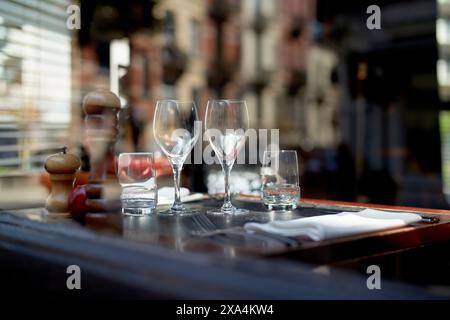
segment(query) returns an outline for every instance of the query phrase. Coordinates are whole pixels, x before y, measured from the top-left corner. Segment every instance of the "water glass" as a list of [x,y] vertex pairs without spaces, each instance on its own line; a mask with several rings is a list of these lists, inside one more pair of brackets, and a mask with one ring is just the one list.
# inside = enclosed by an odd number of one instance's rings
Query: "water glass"
[[261,170],[262,190],[262,201],[265,208],[269,210],[282,211],[289,211],[296,208],[300,197],[300,192],[298,166],[297,152],[294,150],[281,150],[277,151],[264,151],[263,162]]
[[155,210],[157,202],[157,189],[154,158],[152,153],[123,153],[119,155],[118,164],[118,169],[117,176],[122,188],[121,198],[122,208],[122,214],[127,215],[140,216],[150,214]]

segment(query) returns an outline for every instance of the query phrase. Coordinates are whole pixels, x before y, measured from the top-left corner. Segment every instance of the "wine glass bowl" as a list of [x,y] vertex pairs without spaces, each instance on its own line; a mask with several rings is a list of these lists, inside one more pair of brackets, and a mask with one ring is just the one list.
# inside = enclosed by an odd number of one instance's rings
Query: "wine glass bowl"
[[171,209],[165,213],[180,215],[185,214],[191,214],[197,211],[185,208],[180,199],[180,174],[183,164],[197,141],[201,131],[201,125],[198,119],[197,109],[194,102],[190,101],[168,100],[160,100],[157,102],[153,124],[153,129],[155,140],[163,152],[168,158],[173,170],[174,178],[175,196],[175,200]]
[[231,202],[230,182],[229,184],[231,170],[240,151],[245,144],[246,137],[245,133],[249,126],[248,109],[245,101],[241,100],[224,100],[210,100],[207,106],[205,120],[206,135],[214,152],[220,161],[225,178],[225,193],[224,202],[221,208],[217,210],[211,210],[207,213],[220,214],[240,214],[248,212],[248,210],[235,208]]

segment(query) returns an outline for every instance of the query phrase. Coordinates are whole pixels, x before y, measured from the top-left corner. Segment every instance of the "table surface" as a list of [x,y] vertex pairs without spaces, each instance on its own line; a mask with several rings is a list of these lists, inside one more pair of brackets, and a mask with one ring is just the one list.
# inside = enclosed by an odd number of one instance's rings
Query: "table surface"
[[[200,209],[202,217],[207,219],[218,229],[242,226],[246,222],[266,222],[274,220],[283,220],[348,211],[357,211],[369,207],[392,211],[405,211],[418,213],[424,216],[438,218],[437,222],[432,223],[420,222],[406,227],[315,242],[289,239],[289,244],[283,239],[262,236],[256,237],[239,234],[233,235],[219,235],[208,237],[199,237],[194,232],[202,230],[195,216],[167,216],[156,214],[143,217],[131,217],[118,214],[100,215],[89,215],[84,225],[69,219],[48,219],[43,208],[35,208],[7,210],[0,214],[0,226],[5,230],[5,235],[0,235],[0,241],[6,241],[5,248],[21,243],[35,244],[33,251],[43,250],[43,254],[58,252],[84,259],[90,247],[96,244],[112,243],[127,246],[127,252],[131,249],[148,250],[153,253],[155,248],[163,248],[178,253],[202,254],[208,257],[219,257],[219,261],[233,261],[251,257],[262,258],[267,261],[289,261],[303,265],[308,262],[312,269],[327,272],[323,267],[336,267],[355,270],[365,275],[366,266],[375,263],[383,267],[384,273],[393,279],[418,284],[425,279],[426,285],[442,284],[450,286],[450,278],[441,281],[450,260],[448,254],[442,256],[450,247],[450,211],[442,210],[381,206],[308,199],[302,200],[300,207],[293,211],[284,213],[271,212],[264,210],[258,200],[250,196],[241,196],[233,201],[237,206],[251,209],[249,214],[234,216],[218,216],[205,214],[207,209],[220,206],[221,202],[213,198],[186,205]],[[433,277],[423,271],[430,262],[433,266]],[[114,257],[108,257],[108,265],[113,268],[117,262]],[[81,243],[83,238],[89,240],[84,244],[69,248],[76,241]],[[98,262],[94,252],[91,258]],[[10,225],[16,228],[9,230]],[[24,236],[18,233],[24,231]],[[308,274],[306,278],[313,276]]]
[[[205,231],[199,223],[198,216],[189,215],[180,217],[157,214],[140,217],[124,216],[120,214],[90,214],[83,227],[98,234],[170,248],[182,252],[187,251],[223,255],[228,257],[247,256],[283,257],[306,262],[325,264],[331,264],[346,260],[399,250],[404,250],[442,241],[450,240],[450,211],[430,209],[373,205],[331,201],[304,199],[296,210],[289,212],[277,212],[264,210],[258,199],[252,196],[241,196],[233,202],[238,206],[251,210],[248,214],[232,216],[212,215],[206,213],[206,209],[220,206],[221,202],[213,198],[185,205],[199,210],[202,219],[207,219],[217,230],[243,226],[247,222],[267,222],[275,220],[289,220],[304,217],[337,213],[343,211],[357,211],[368,207],[391,211],[402,211],[418,213],[427,217],[435,217],[439,220],[433,223],[421,222],[406,227],[314,242],[290,238],[236,234],[216,235],[208,237],[201,237],[196,234]],[[79,224],[69,219],[50,219],[46,216],[43,207],[19,210],[9,210],[13,215],[50,224],[71,224],[79,228]],[[161,207],[161,212],[168,207]]]

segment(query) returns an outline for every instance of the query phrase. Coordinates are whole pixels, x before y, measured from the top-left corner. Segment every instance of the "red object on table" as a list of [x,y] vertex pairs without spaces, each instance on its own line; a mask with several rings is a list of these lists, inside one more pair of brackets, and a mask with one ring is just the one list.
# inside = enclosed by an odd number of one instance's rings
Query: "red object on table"
[[87,197],[85,185],[78,185],[70,192],[68,202],[69,210],[72,217],[73,218],[80,221],[84,220],[85,215],[87,211],[86,205],[86,201]]
[[157,177],[162,176],[171,175],[172,173],[172,168],[170,164],[170,163],[166,157],[160,157],[156,159],[155,160],[156,175]]

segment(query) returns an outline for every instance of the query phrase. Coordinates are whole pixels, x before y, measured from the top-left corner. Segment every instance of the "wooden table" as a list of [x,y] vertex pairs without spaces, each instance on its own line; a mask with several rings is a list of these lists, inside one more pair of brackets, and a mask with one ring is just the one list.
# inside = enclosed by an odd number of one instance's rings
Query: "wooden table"
[[[207,216],[218,229],[242,225],[249,221],[266,222],[275,219],[290,219],[308,216],[358,210],[369,207],[387,210],[408,211],[440,219],[433,223],[422,222],[403,228],[318,242],[297,242],[288,246],[279,239],[230,236],[199,237],[192,232],[200,230],[197,221],[190,216],[181,217],[154,215],[143,217],[124,217],[120,215],[91,215],[84,226],[71,220],[49,220],[42,214],[43,208],[34,208],[3,211],[0,215],[0,268],[17,271],[20,276],[5,279],[11,286],[22,287],[25,283],[23,273],[35,289],[45,288],[49,294],[76,294],[65,289],[65,264],[79,264],[87,275],[85,282],[89,290],[82,291],[88,296],[177,297],[203,298],[427,298],[431,293],[448,299],[450,250],[450,211],[440,210],[379,206],[304,199],[299,209],[289,213],[266,212],[253,197],[241,197],[235,204],[251,209],[251,214],[233,217]],[[380,266],[383,274],[383,290],[371,291],[366,288],[366,267],[373,264]],[[202,209],[221,205],[218,201],[211,199],[189,205]],[[399,280],[408,284],[421,285],[420,290],[390,281]],[[48,281],[36,280],[35,275],[48,277]],[[33,272],[28,268],[31,263]]]

